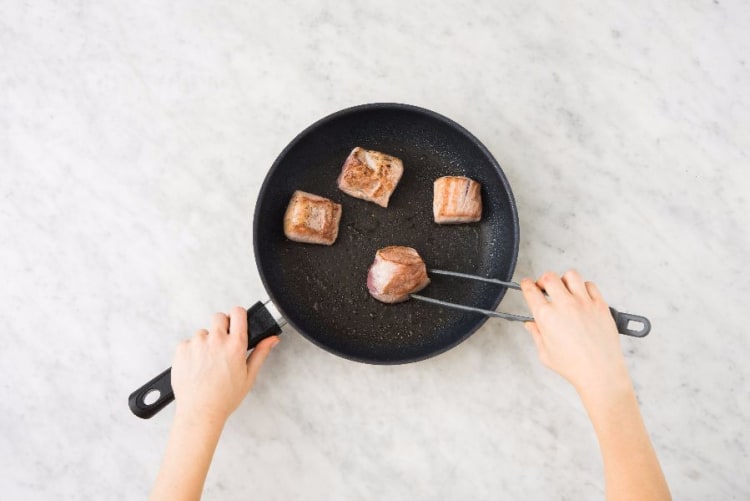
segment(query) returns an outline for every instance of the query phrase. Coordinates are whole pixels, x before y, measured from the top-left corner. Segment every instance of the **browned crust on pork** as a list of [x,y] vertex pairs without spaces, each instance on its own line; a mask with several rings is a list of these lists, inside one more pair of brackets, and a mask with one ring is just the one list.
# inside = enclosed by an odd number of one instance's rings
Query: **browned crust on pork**
[[[342,206],[324,197],[297,190],[291,198],[284,217],[284,234],[291,240],[303,243],[309,243],[327,245],[332,245],[338,237],[339,225],[342,212]],[[316,208],[325,215],[322,228],[310,228],[310,222]]]
[[[355,147],[345,161],[338,179],[338,187],[350,196],[373,202],[383,207],[387,207],[391,196],[397,185],[403,173],[403,166],[401,160],[396,157],[381,152],[370,150],[366,150],[360,147]],[[368,153],[379,161],[379,167],[376,172],[366,164],[366,157]]]
[[378,250],[376,254],[388,261],[401,265],[409,265],[424,264],[423,260],[416,250],[414,248],[403,246],[389,246]]

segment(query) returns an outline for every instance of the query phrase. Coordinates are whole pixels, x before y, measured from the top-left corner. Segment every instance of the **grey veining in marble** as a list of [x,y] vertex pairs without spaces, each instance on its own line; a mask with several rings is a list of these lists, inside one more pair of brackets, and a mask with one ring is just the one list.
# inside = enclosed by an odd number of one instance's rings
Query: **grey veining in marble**
[[[349,2],[145,2],[1,2],[0,11],[0,308],[3,332],[0,353],[0,499],[144,499],[157,471],[173,408],[146,422],[131,416],[125,403],[129,392],[169,364],[176,343],[207,323],[210,313],[265,296],[252,259],[250,221],[263,174],[287,142],[309,123],[339,108],[374,101],[407,102],[440,111],[474,132],[499,159],[513,187],[520,213],[522,240],[516,277],[575,267],[599,284],[613,306],[650,316],[655,329],[646,340],[622,339],[647,424],[676,499],[750,499],[750,343],[747,329],[750,161],[750,6],[742,1],[415,2]],[[453,351],[418,364],[390,367],[360,365],[330,356],[288,329],[255,389],[226,427],[206,484],[206,499],[335,500],[602,499],[602,467],[593,431],[573,390],[539,364],[531,341],[520,325],[494,320]],[[523,310],[519,297],[509,297],[502,309]]]

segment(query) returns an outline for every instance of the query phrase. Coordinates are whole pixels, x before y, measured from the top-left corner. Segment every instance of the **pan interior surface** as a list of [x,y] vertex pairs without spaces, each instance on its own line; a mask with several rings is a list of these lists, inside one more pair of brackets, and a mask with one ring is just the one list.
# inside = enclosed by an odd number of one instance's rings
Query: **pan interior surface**
[[[412,106],[393,104],[373,104],[347,109],[327,117],[306,129],[282,152],[267,175],[255,209],[254,240],[256,262],[268,294],[292,326],[311,341],[334,354],[362,362],[388,364],[417,361],[440,353],[464,340],[487,320],[482,315],[445,309],[413,300],[393,305],[382,304],[369,295],[365,280],[377,249],[391,245],[411,246],[421,254],[428,266],[510,280],[515,266],[519,236],[517,213],[510,188],[498,164],[476,138],[455,123],[433,112]],[[402,158],[405,172],[386,208],[348,196],[337,188],[337,178],[345,158],[356,145]],[[292,193],[298,189],[326,197],[344,206],[337,240],[331,247],[291,242],[283,234],[283,216]],[[465,175],[482,183],[483,215],[481,222],[461,225],[438,225],[432,221],[433,180],[444,175]],[[495,285],[433,275],[431,284],[420,294],[488,309],[496,308],[505,290]]]

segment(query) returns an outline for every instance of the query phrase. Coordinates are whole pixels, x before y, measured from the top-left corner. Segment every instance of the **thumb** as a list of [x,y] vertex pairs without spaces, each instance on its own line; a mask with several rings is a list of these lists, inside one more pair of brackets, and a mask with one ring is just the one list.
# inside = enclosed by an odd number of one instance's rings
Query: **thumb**
[[541,334],[536,323],[537,322],[524,322],[524,326],[527,330],[531,334],[537,349],[539,358],[542,362],[546,364],[547,353],[546,352],[546,348]]
[[251,388],[266,358],[273,348],[278,344],[280,340],[278,336],[272,336],[263,340],[255,347],[246,361],[247,367],[247,378],[248,388]]

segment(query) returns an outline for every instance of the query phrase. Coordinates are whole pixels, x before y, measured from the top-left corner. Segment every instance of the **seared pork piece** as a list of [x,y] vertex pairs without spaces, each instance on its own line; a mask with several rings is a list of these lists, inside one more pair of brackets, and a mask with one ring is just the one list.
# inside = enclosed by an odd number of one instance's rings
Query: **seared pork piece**
[[326,245],[332,245],[337,238],[342,210],[342,206],[326,198],[298,190],[292,196],[284,217],[284,233],[291,240],[299,242]]
[[368,272],[367,284],[370,294],[376,299],[385,303],[397,303],[409,299],[409,295],[422,289],[428,285],[430,281],[427,275],[425,263],[415,249],[402,246],[389,246],[377,251],[375,259]]
[[433,213],[435,222],[442,224],[450,224],[474,222],[481,220],[482,214],[481,184],[467,177],[457,176],[445,176],[434,181]]
[[403,173],[403,165],[400,159],[383,153],[371,150],[366,150],[360,147],[355,147],[345,161],[338,179],[338,187],[350,196],[372,202],[384,207],[388,206],[389,199],[396,187]]

